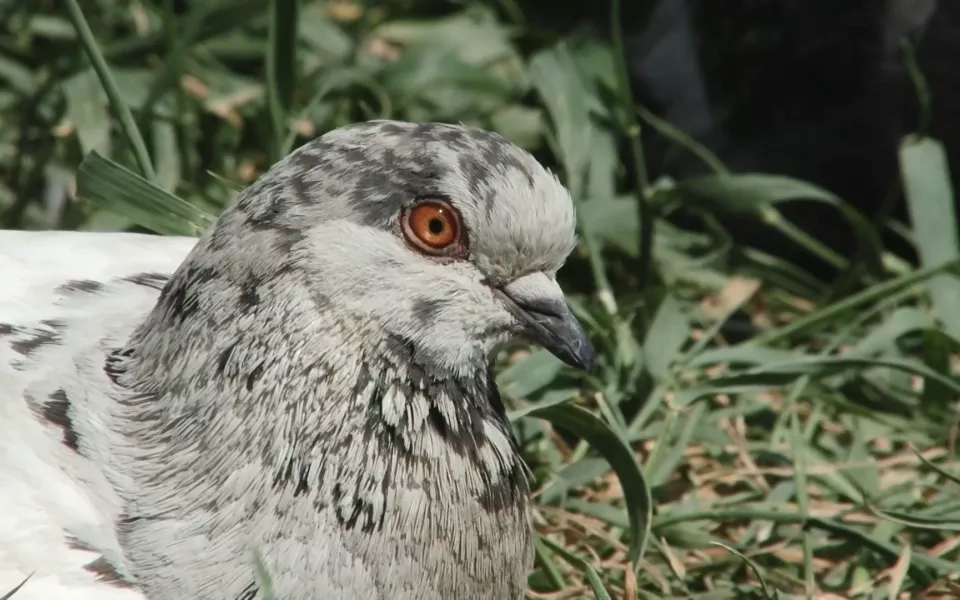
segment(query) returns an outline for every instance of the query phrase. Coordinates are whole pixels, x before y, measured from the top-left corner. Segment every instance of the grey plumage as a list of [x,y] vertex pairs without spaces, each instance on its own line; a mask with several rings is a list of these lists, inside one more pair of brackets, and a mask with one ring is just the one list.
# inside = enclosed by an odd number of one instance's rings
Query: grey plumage
[[[101,505],[96,532],[65,524],[62,531],[116,573],[114,584],[131,585],[151,600],[259,598],[250,552],[259,549],[283,600],[322,598],[499,600],[521,598],[532,557],[527,481],[491,371],[493,352],[518,334],[530,334],[573,365],[592,362],[589,344],[567,308],[554,276],[575,244],[573,205],[561,184],[528,154],[493,133],[458,126],[377,121],[335,130],[294,152],[246,190],[173,272],[129,271],[107,278],[64,281],[55,288],[58,310],[49,323],[9,322],[8,345],[21,345],[3,380],[16,382],[31,413],[59,443],[56,455]],[[422,255],[405,243],[396,223],[405,208],[423,198],[445,198],[460,212],[470,246],[465,259],[446,259]],[[118,306],[126,298],[125,311],[93,338],[95,326],[83,313]]]

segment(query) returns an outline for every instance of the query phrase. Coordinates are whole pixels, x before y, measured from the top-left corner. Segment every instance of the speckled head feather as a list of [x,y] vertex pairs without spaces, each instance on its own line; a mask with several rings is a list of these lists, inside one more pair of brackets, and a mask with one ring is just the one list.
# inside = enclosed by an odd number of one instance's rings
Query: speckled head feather
[[[554,276],[575,244],[573,205],[564,187],[530,155],[494,133],[460,126],[376,121],[334,130],[283,159],[238,198],[166,283],[150,316],[107,362],[117,406],[106,420],[105,444],[78,443],[82,451],[98,455],[125,505],[117,526],[123,556],[113,559],[118,572],[146,590],[149,598],[258,598],[249,552],[257,546],[272,571],[279,597],[497,600],[521,598],[532,557],[527,482],[490,369],[492,352],[515,335],[532,336],[572,364],[587,365],[593,359],[589,344],[564,303]],[[404,210],[422,199],[443,199],[458,211],[467,240],[465,255],[452,260],[426,255],[406,242],[398,225]]]

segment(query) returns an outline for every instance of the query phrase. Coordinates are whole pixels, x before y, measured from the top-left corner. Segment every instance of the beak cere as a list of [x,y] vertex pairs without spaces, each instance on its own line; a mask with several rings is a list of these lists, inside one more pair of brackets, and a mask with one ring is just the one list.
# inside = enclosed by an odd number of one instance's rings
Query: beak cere
[[503,300],[508,309],[521,324],[529,337],[568,365],[588,371],[592,369],[595,358],[594,350],[585,330],[567,306],[562,290],[556,282],[545,275],[538,272],[517,279],[505,286],[493,290]]

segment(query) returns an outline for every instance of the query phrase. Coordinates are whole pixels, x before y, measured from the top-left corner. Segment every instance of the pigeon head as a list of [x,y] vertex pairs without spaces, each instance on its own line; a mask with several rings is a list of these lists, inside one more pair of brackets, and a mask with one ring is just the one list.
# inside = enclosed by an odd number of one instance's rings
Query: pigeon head
[[490,354],[504,342],[522,335],[542,345],[568,364],[588,369],[593,363],[593,350],[585,332],[569,310],[555,276],[575,244],[575,216],[571,198],[559,181],[529,154],[494,133],[462,126],[374,121],[338,129],[312,141],[277,164],[242,195],[213,231],[208,242],[212,247],[225,240],[239,270],[270,278],[272,270],[295,270],[303,277],[315,302],[335,309],[344,322],[405,342],[418,363],[453,375],[487,366]]

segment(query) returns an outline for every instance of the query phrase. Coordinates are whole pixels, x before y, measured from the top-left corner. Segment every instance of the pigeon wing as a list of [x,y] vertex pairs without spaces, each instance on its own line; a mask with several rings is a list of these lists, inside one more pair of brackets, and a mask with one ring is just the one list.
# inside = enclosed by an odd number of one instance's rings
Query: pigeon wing
[[196,239],[119,233],[0,231],[0,597],[30,576],[14,600],[144,600],[142,593],[123,582],[117,572],[123,570],[123,560],[112,525],[121,508],[92,451],[86,452],[84,434],[95,435],[96,423],[107,421],[96,413],[107,410],[103,361],[109,349],[121,344],[154,304],[164,282],[194,246]]

